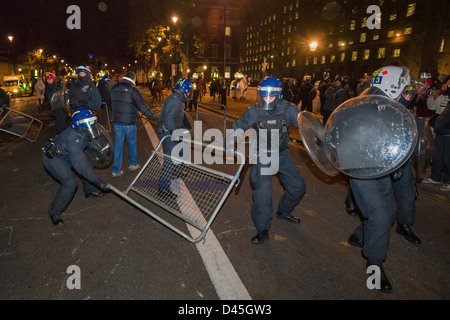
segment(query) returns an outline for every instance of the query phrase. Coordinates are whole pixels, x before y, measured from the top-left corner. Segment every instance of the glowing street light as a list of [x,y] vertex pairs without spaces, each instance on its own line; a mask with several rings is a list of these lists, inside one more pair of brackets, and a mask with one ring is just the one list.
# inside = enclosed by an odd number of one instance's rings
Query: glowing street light
[[175,25],[178,19],[178,17],[177,16],[173,16],[172,19],[172,20]]
[[10,35],[7,37],[10,42],[12,43],[13,39],[13,36]]
[[310,50],[311,51],[316,51],[318,44],[318,43],[314,41],[309,44]]

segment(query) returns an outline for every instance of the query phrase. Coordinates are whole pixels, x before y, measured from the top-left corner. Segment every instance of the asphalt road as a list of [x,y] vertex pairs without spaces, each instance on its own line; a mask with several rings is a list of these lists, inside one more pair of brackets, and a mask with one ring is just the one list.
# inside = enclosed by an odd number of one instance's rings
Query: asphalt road
[[[0,300],[174,300],[184,306],[184,300],[206,301],[251,299],[264,301],[313,300],[446,300],[450,298],[450,245],[450,204],[449,193],[440,192],[438,186],[418,184],[419,194],[416,203],[416,221],[413,229],[422,241],[422,245],[414,246],[398,235],[393,226],[388,258],[384,266],[393,286],[393,293],[386,294],[367,288],[366,262],[361,256],[360,250],[347,244],[348,237],[361,221],[359,216],[349,216],[344,210],[344,200],[347,193],[347,178],[343,175],[328,177],[314,165],[301,143],[291,141],[290,152],[307,185],[306,193],[293,214],[301,218],[301,225],[294,225],[274,217],[269,242],[255,246],[249,242],[255,231],[250,212],[252,190],[247,176],[238,195],[233,192],[228,196],[207,234],[205,241],[194,245],[112,192],[99,199],[85,199],[80,179],[78,191],[62,216],[65,222],[60,228],[51,224],[47,211],[59,185],[43,168],[40,149],[56,132],[51,118],[45,112],[39,113],[25,107],[30,97],[15,102],[16,108],[29,112],[43,121],[43,127],[35,143],[4,132],[0,133]],[[145,124],[138,124],[138,155],[140,164],[144,164],[155,148],[152,132],[156,123]],[[116,178],[111,178],[111,169],[97,170],[98,176],[121,190],[127,189],[137,173],[126,170],[127,153],[125,148],[124,164],[126,175]],[[239,117],[251,102],[244,103],[228,101],[227,115]],[[274,175],[274,211],[283,190],[280,180]],[[146,207],[159,215],[168,216],[166,211],[149,202]],[[185,223],[177,219],[174,224],[189,233]],[[80,283],[80,288],[72,288],[71,284]],[[149,93],[142,89],[147,99]],[[195,112],[187,112],[194,118]]]

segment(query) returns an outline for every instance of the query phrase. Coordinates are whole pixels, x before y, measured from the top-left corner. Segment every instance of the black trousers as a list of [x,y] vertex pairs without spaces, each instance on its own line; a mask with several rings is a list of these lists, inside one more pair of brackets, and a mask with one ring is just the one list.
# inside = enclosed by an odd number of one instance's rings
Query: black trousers
[[[77,189],[78,183],[75,175],[69,163],[61,157],[59,158],[48,159],[44,154],[43,157],[43,163],[48,172],[61,184],[51,204],[49,211],[49,215],[54,216],[60,215],[67,207],[71,201]],[[83,189],[85,193],[90,193],[98,190],[95,186],[87,180],[82,177],[83,185]]]
[[[250,174],[250,182],[254,188],[252,193],[253,197],[253,202],[251,210],[252,217],[256,228],[259,231],[270,229],[272,219],[273,199],[272,195],[273,191],[273,182],[272,184],[273,175],[261,174],[261,170],[270,166],[261,164],[258,159],[258,163],[253,164]],[[278,173],[282,183],[284,185],[285,191],[278,203],[278,210],[284,214],[288,214],[292,212],[304,194],[306,189],[306,184],[289,153],[287,149],[279,153],[279,164]]]

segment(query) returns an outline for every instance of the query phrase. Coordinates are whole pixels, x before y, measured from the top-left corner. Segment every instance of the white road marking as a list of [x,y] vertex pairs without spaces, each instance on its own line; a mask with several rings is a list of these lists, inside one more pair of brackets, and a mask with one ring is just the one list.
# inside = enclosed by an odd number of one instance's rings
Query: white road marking
[[[223,250],[212,230],[209,229],[205,236],[205,240],[195,244],[202,259],[211,280],[215,288],[218,295],[221,300],[250,300],[252,299],[227,256]],[[145,123],[145,128],[148,135],[154,148],[156,148],[159,142],[159,140],[153,128],[149,123]],[[186,225],[193,238],[197,238],[201,232],[187,223]],[[180,183],[180,188],[186,190],[182,190],[183,196],[191,197],[190,194],[183,183]],[[192,198],[190,202],[195,202]]]

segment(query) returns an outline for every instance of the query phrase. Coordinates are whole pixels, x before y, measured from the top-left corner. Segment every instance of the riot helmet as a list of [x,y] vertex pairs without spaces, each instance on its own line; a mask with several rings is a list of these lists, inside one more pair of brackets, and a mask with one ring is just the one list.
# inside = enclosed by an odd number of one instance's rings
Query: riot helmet
[[[52,72],[45,72],[44,75],[45,82],[50,84],[51,83],[53,83],[56,79],[56,77],[54,73]],[[49,80],[53,80],[50,83],[49,82]]]
[[[84,80],[89,80],[91,75],[91,72],[89,67],[85,65],[81,65],[76,68],[76,72],[80,80],[86,81]],[[85,75],[83,76],[80,75],[80,73],[85,73]]]
[[72,114],[71,123],[73,128],[79,131],[89,138],[92,139],[99,137],[100,133],[98,127],[96,126],[97,122],[97,117],[94,116],[90,109],[82,108]]
[[260,101],[257,105],[259,110],[274,110],[282,98],[282,84],[277,78],[273,77],[266,77],[261,83],[257,89]]
[[173,93],[177,93],[182,94],[183,99],[182,99],[185,104],[187,101],[189,92],[192,90],[192,84],[190,80],[186,78],[182,78],[178,80],[175,86],[172,90]]
[[410,70],[406,67],[391,66],[387,66],[379,69],[374,72],[372,77],[371,86],[379,89],[388,97],[395,100],[400,96],[405,88],[411,85],[411,81]]

